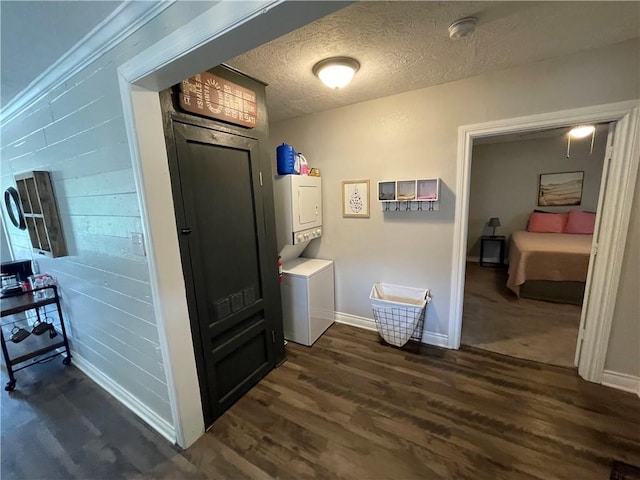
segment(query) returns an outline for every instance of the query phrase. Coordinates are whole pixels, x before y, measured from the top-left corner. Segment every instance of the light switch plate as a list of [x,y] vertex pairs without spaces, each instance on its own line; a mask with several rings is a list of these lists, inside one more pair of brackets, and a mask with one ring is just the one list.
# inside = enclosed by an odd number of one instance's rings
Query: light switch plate
[[139,233],[131,232],[132,248],[132,254],[140,256],[146,256],[144,244],[143,234]]

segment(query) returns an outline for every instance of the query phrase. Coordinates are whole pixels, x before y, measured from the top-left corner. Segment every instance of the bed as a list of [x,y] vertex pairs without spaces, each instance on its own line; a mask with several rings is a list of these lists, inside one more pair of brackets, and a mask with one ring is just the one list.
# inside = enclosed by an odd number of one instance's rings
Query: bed
[[507,287],[519,297],[532,298],[581,305],[591,252],[592,235],[553,233],[538,233],[526,231],[514,231],[511,237],[509,252],[509,265]]

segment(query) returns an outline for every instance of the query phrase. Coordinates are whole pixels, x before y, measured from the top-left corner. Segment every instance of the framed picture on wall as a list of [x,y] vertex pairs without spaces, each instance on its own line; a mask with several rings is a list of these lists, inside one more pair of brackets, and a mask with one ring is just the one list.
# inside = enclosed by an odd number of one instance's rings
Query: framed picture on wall
[[584,171],[570,172],[540,174],[538,196],[538,206],[573,206],[581,204],[584,175]]
[[342,181],[342,209],[343,217],[365,218],[369,218],[370,214],[370,207],[369,200],[370,196],[369,187],[370,183],[369,180],[354,180],[350,181]]

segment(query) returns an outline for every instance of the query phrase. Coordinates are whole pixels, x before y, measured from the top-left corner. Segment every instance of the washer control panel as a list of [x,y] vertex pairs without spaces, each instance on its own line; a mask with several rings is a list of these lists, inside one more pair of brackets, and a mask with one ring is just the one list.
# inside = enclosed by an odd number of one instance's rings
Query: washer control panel
[[322,233],[322,227],[317,227],[295,232],[293,235],[293,245],[302,243],[321,237]]

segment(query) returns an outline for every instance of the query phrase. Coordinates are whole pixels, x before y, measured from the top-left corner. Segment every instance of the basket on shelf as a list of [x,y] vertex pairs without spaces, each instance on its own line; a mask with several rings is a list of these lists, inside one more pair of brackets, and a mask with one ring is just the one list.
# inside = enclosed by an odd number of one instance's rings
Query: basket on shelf
[[371,289],[370,299],[377,330],[384,340],[390,344],[401,348],[410,340],[421,341],[424,327],[426,305],[431,299],[429,289],[423,289],[379,283],[375,283]]

